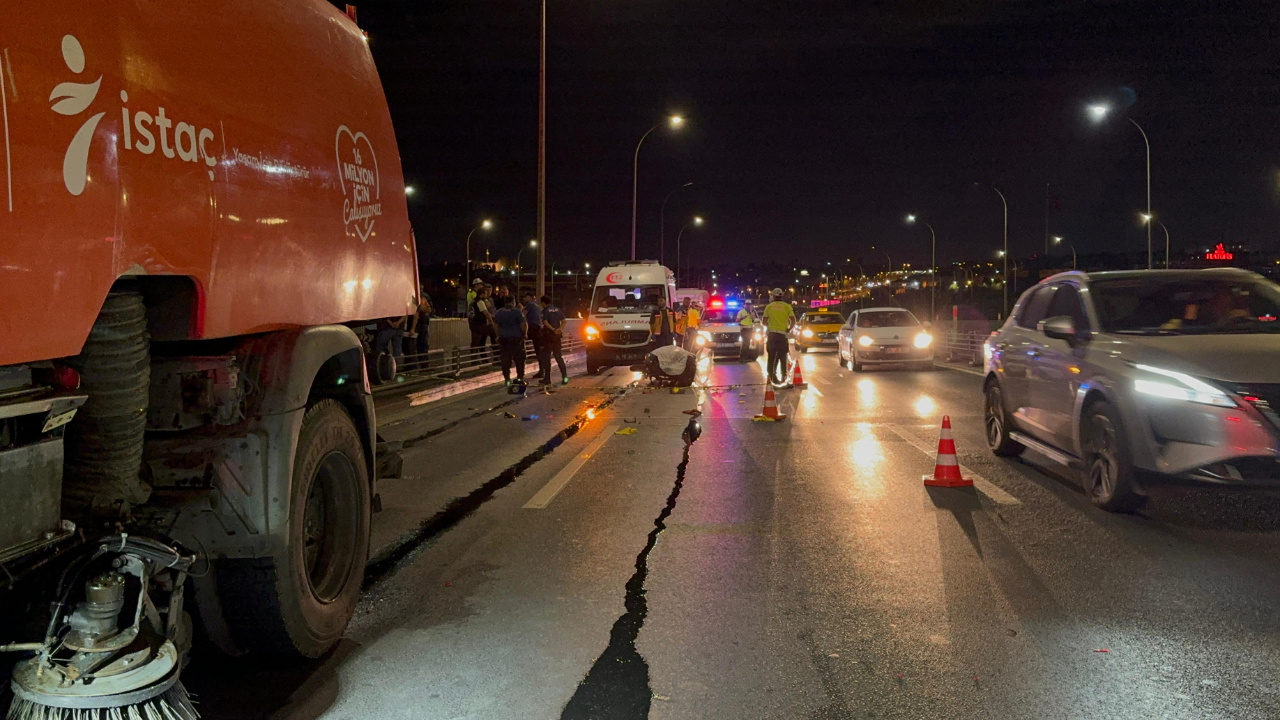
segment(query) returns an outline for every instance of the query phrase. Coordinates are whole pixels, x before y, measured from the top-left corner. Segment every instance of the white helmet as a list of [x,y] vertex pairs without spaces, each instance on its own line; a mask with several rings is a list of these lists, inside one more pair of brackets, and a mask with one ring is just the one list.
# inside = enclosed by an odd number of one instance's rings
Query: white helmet
[[780,288],[773,288],[771,291],[771,296],[775,297],[781,297],[783,294],[783,290]]

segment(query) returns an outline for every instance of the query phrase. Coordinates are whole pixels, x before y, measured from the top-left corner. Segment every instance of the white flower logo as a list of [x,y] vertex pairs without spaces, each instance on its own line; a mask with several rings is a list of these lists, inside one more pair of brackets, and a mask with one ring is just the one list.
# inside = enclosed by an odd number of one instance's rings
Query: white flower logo
[[[87,165],[90,146],[97,125],[106,112],[100,112],[87,119],[75,134],[65,153],[63,164],[64,185],[71,194],[77,196],[83,192],[87,179]],[[90,83],[63,82],[56,86],[51,93],[49,100],[53,102],[52,109],[61,115],[72,116],[85,111],[96,98],[102,80],[102,76]],[[73,35],[65,35],[62,40],[62,54],[67,67],[77,75],[84,71],[85,64],[84,51],[79,41]]]

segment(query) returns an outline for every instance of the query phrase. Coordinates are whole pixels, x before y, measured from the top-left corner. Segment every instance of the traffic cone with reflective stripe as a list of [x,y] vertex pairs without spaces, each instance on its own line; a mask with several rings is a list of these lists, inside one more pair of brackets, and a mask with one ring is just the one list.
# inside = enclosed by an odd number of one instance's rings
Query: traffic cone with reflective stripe
[[766,386],[764,403],[762,413],[754,416],[754,420],[765,421],[776,421],[785,420],[787,416],[779,413],[776,404],[774,392],[772,386]]
[[793,374],[792,387],[802,389],[807,387],[807,383],[803,379],[800,366],[800,361],[797,359],[794,363],[794,369]]
[[954,441],[952,437],[949,416],[944,416],[942,424],[934,472],[932,476],[924,474],[923,479],[925,486],[950,487],[965,487],[972,486],[973,482],[962,477],[956,454]]

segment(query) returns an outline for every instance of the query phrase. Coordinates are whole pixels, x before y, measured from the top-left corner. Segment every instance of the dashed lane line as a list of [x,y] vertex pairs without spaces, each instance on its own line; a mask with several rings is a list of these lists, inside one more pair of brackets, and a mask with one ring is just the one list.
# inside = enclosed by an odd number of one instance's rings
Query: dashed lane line
[[[1021,501],[1017,498],[964,465],[960,465],[961,472],[966,479],[972,480],[977,489],[996,503],[1004,505],[1020,505]],[[921,452],[930,457],[936,457],[936,447],[932,448],[912,435],[907,429],[897,424],[889,423],[884,426]]]
[[592,441],[585,449],[558,472],[522,507],[526,509],[545,509],[548,505],[586,463],[622,425],[617,423],[606,426],[599,436]]

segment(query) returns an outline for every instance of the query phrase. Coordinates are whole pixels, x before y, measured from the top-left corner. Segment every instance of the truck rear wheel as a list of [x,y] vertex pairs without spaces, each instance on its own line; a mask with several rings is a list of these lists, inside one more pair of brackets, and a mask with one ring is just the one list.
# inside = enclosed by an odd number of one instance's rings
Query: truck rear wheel
[[226,560],[217,562],[217,582],[224,615],[238,644],[249,650],[302,658],[316,658],[331,649],[341,637],[353,613],[359,595],[368,553],[370,522],[369,481],[361,438],[349,414],[337,400],[324,399],[306,410],[295,454],[289,524],[275,554],[265,558]]

